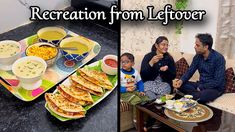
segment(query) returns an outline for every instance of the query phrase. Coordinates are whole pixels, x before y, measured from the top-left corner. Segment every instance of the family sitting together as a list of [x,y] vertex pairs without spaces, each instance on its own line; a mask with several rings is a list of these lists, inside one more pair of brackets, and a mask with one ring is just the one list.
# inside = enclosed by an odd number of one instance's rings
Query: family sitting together
[[[137,70],[133,68],[134,64],[134,56],[129,53],[125,53],[121,55],[121,74],[120,78],[121,82],[121,100],[129,103],[133,105],[150,100],[155,99],[160,96],[172,93],[176,89],[182,92],[182,93],[192,95],[194,100],[196,100],[200,103],[206,103],[214,100],[218,97],[222,95],[224,91],[225,81],[225,60],[223,56],[212,48],[213,43],[213,39],[211,35],[206,33],[207,34],[197,34],[195,38],[195,46],[194,46],[196,53],[188,70],[184,74],[181,78],[176,78],[176,66],[173,58],[168,52],[168,40],[165,36],[161,36],[157,38],[155,43],[152,47],[151,52],[146,54],[142,61],[140,75]],[[198,82],[192,82],[188,81],[192,76],[198,70],[200,77]]]

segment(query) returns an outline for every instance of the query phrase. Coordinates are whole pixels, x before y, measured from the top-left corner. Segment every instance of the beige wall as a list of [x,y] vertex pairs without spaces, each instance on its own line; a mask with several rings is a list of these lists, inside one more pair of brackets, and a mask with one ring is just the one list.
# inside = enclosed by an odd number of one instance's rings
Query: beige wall
[[[144,54],[150,51],[152,45],[155,41],[158,36],[163,35],[169,38],[170,50],[178,50],[178,41],[179,37],[175,34],[175,29],[174,25],[168,26],[162,26],[160,21],[156,21],[150,22],[151,21],[135,22],[131,21],[125,22],[122,21],[121,26],[121,53],[126,52],[130,52],[134,54]],[[157,10],[163,9],[164,6],[169,3],[170,4],[174,5],[175,0],[121,0],[121,4],[122,10],[142,10],[145,12],[145,16],[147,16],[147,12],[146,7],[150,5],[155,6],[154,10],[159,11]]]
[[[217,26],[218,14],[219,0],[188,0],[190,1],[188,7],[191,10],[206,10],[206,17],[203,22],[191,23],[187,23],[183,25],[182,34],[181,36],[180,34],[180,51],[187,53],[195,53],[194,49],[195,35],[198,33],[210,33],[214,39],[214,41],[216,40],[216,34]],[[216,42],[214,42],[214,43],[213,47],[215,47]]]
[[69,0],[61,1],[63,0],[0,0],[0,34],[8,31],[23,25],[27,24],[31,22],[29,19],[30,17],[30,13],[31,13],[29,9],[21,4],[19,1],[23,1],[21,2],[26,3],[30,6],[38,6],[42,9],[40,10],[50,10],[63,9],[66,7],[70,6],[70,4]]
[[[134,54],[144,54],[150,51],[152,45],[155,41],[158,36],[161,35],[168,37],[170,46],[168,51],[181,51],[187,53],[195,53],[194,48],[195,34],[202,33],[206,32],[211,33],[215,40],[217,22],[218,8],[218,0],[189,0],[188,9],[193,10],[200,9],[206,10],[207,14],[206,13],[207,18],[205,21],[201,22],[192,23],[188,23],[183,25],[182,34],[175,34],[175,25],[173,24],[165,26],[162,26],[160,21],[155,21],[151,22],[147,21],[141,22],[130,22],[132,21],[124,22],[122,20],[121,27],[121,53],[126,52],[130,52]],[[170,4],[175,5],[175,0],[121,0],[121,4],[122,10],[126,9],[128,10],[132,9],[139,10],[144,10],[146,17],[146,6],[150,5],[154,6],[156,11],[162,10],[165,5],[169,3]]]

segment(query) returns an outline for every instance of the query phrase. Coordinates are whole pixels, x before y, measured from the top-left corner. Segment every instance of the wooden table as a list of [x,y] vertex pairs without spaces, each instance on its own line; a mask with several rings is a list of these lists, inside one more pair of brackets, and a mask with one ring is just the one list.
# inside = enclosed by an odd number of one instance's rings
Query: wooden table
[[208,106],[213,112],[213,117],[210,119],[209,120],[197,123],[195,122],[184,122],[175,120],[170,118],[165,115],[164,110],[165,108],[160,105],[158,105],[154,103],[149,103],[151,104],[139,105],[136,106],[137,110],[137,127],[139,132],[143,132],[144,124],[144,114],[146,114],[165,124],[170,127],[180,132],[200,132],[213,131],[211,132],[229,131],[234,132],[235,130],[234,121],[235,123],[235,114],[230,113],[219,109]]

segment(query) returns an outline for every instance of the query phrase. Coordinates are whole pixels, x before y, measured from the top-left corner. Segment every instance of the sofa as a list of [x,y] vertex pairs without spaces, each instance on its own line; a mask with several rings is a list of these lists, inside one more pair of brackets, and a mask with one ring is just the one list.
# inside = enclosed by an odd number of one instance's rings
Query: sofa
[[[226,59],[226,90],[224,94],[212,102],[210,102],[207,104],[213,107],[227,111],[235,114],[235,104],[234,106],[235,98],[235,79],[233,69],[235,69],[235,60],[231,59]],[[125,131],[134,127],[133,121],[132,116],[133,118],[132,111],[133,107],[124,102],[120,102],[120,124],[121,128],[120,129],[121,131]],[[178,77],[182,75],[188,67],[186,66],[191,64],[194,54],[191,54],[179,52],[170,52],[170,53],[173,57],[176,63],[176,67],[177,75]],[[135,58],[135,64],[134,68],[136,68],[139,72],[140,70],[141,64],[142,58],[143,60],[144,55],[136,55]],[[192,77],[189,81],[196,81],[199,79],[199,75],[198,70]],[[184,60],[188,63],[186,65],[183,60]]]

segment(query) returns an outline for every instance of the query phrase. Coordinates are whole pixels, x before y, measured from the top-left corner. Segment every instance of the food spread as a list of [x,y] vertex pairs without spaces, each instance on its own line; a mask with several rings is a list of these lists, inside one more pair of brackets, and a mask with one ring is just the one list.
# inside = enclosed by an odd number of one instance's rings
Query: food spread
[[168,109],[164,109],[166,110],[164,111],[167,116],[173,119],[185,122],[200,122],[210,119],[213,115],[213,111],[209,108],[204,105],[199,104],[197,105],[196,106],[189,109],[183,112],[176,112]]
[[[109,80],[106,74],[100,71],[94,70],[87,67],[77,69],[77,73],[74,74],[70,76],[68,80],[69,80],[68,84],[62,84],[58,86],[56,91],[51,95],[55,96],[59,96],[58,95],[62,96],[65,101],[68,102],[73,103],[84,108],[88,106],[88,107],[93,105],[97,100],[98,99],[93,99],[93,97],[96,98],[102,98],[102,97],[106,91],[102,89],[106,86],[107,89],[107,84],[108,84],[111,88],[109,88],[109,86],[107,90],[111,90],[113,87],[112,83]],[[49,109],[61,117],[66,117],[71,119],[74,118],[80,118],[86,116],[80,116],[72,117],[74,114],[70,112],[64,112],[67,110],[63,110],[58,104],[53,103],[45,96],[47,103]],[[100,87],[100,83],[96,83],[98,82],[102,82],[101,84],[106,84],[101,86]],[[56,98],[55,101],[59,101]],[[88,77],[87,73],[88,74],[90,75]],[[60,112],[58,111],[62,111],[62,113]]]

